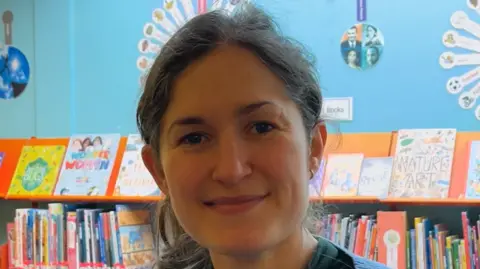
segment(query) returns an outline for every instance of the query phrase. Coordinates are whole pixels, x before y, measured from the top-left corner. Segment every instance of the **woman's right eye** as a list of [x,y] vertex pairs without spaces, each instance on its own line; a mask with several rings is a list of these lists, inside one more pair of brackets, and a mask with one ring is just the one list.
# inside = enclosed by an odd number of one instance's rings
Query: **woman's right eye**
[[202,143],[206,138],[207,137],[203,134],[199,133],[191,133],[184,136],[180,139],[180,144],[190,145],[194,145]]

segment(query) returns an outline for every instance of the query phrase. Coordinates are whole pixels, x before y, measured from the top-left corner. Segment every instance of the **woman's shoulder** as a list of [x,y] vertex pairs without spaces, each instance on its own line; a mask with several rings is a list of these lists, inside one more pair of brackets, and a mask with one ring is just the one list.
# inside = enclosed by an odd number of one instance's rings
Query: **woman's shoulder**
[[316,262],[313,263],[307,268],[312,269],[377,269],[389,269],[384,265],[374,261],[372,261],[360,256],[358,256],[339,246],[326,239],[320,237],[318,238],[319,246],[316,252]]
[[383,264],[370,260],[367,259],[353,254],[352,255],[351,253],[354,264],[354,268],[357,269],[388,269],[388,267]]

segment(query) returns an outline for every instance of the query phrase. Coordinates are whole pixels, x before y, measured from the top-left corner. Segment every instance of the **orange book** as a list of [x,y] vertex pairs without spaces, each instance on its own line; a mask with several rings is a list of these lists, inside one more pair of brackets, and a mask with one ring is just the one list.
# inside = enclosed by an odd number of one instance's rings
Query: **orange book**
[[460,198],[465,198],[466,185],[468,169],[469,155],[471,145],[472,141],[465,143],[460,143],[462,144],[457,143],[452,168],[451,181],[449,193],[449,198],[459,199]]
[[365,239],[366,230],[367,226],[368,216],[362,216],[358,221],[357,231],[356,236],[354,248],[354,252],[355,254],[363,257],[364,253],[365,245],[366,240]]
[[378,261],[386,265],[390,268],[406,269],[406,245],[407,215],[405,211],[379,211],[377,214],[377,227],[378,249]]
[[0,246],[0,269],[8,269],[8,245],[6,244],[4,244]]

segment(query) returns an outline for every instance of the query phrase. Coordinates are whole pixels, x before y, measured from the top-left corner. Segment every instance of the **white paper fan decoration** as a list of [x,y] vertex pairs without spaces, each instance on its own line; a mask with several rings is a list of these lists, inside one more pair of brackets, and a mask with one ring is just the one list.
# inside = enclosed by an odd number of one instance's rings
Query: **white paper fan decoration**
[[161,48],[177,30],[181,27],[188,21],[199,14],[202,14],[208,11],[221,9],[229,13],[233,12],[236,7],[242,2],[245,2],[249,0],[162,0],[163,5],[157,8],[152,11],[152,21],[145,23],[143,30],[144,37],[138,41],[138,48],[140,55],[137,59],[137,68],[141,71],[139,82],[142,90],[146,78],[147,72],[153,63],[155,56],[159,53]]
[[[476,103],[480,96],[480,25],[469,17],[464,11],[457,11],[452,14],[450,20],[451,24],[455,30],[449,30],[444,33],[442,40],[443,44],[448,48],[462,48],[467,52],[459,54],[451,51],[447,51],[441,54],[439,60],[440,66],[446,69],[451,69],[457,66],[476,66],[469,71],[459,76],[452,77],[447,81],[446,86],[447,91],[452,94],[459,95],[458,102],[459,106],[464,109],[473,111],[476,119],[480,121],[480,104]],[[477,0],[467,0],[467,6],[473,10],[480,14],[480,5]],[[462,33],[469,33],[470,35],[464,34]]]

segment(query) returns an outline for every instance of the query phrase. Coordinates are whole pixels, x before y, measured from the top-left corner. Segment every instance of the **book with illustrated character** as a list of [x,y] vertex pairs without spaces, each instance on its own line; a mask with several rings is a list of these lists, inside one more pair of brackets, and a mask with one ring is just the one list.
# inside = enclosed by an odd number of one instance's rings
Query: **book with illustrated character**
[[55,190],[55,195],[86,195],[90,196],[99,195],[105,195],[116,157],[120,140],[120,134],[99,134],[97,135],[76,135],[71,137],[67,151],[64,160],[58,181]]
[[328,156],[326,165],[322,192],[324,196],[354,196],[357,194],[359,177],[364,156],[362,153],[352,153],[350,154],[329,154]]

